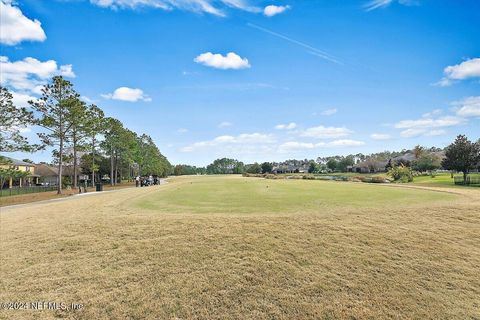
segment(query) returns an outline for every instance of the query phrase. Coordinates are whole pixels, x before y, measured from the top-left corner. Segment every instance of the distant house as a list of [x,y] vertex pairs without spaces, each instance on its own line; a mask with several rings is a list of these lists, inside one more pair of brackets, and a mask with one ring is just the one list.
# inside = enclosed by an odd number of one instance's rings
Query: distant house
[[58,183],[58,168],[54,166],[42,163],[38,164],[36,164],[36,172],[39,176],[39,182],[45,185],[57,185]]
[[0,188],[4,188],[21,187],[35,185],[38,183],[39,176],[37,175],[35,170],[36,168],[35,164],[34,164],[19,160],[3,156],[1,157],[6,161],[1,161],[4,162],[0,164],[0,168],[5,169],[13,169],[15,170],[29,173],[27,177],[21,178],[16,178],[10,177]]
[[347,169],[351,172],[362,173],[370,173],[385,172],[388,161],[379,160],[375,159],[366,159],[368,160],[359,163],[353,166],[351,166]]
[[[36,164],[36,172],[39,177],[39,182],[46,185],[58,185],[58,166],[51,165],[43,163],[39,163],[41,164]],[[73,177],[74,173],[73,170],[73,166],[68,165],[62,167],[62,177],[70,177],[73,182]],[[87,175],[83,175],[80,168],[78,168],[79,182],[87,180],[88,182],[89,178]]]

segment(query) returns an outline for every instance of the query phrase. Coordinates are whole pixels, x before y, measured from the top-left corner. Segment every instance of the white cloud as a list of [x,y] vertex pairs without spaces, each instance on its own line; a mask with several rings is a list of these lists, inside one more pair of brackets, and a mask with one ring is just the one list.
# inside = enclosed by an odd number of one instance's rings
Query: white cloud
[[324,146],[329,147],[352,147],[361,146],[365,145],[365,142],[356,140],[347,139],[343,139],[341,140],[337,140],[324,144]]
[[328,109],[323,111],[322,113],[321,111],[321,115],[328,116],[332,115],[338,112],[339,111],[335,108],[331,108],[333,109]]
[[26,94],[24,94],[12,91],[12,93],[11,91],[13,97],[12,100],[13,104],[17,107],[23,107],[27,108],[31,106],[28,103],[28,101],[33,100],[33,101],[37,99],[36,98],[30,95]]
[[230,52],[225,56],[218,54],[214,54],[210,52],[205,53],[201,54],[194,59],[194,62],[202,64],[211,67],[219,69],[241,69],[250,68],[251,66],[247,58],[242,58],[234,52]]
[[319,126],[310,128],[307,129],[299,132],[299,135],[303,137],[308,137],[320,139],[325,139],[334,138],[332,139],[343,137],[350,135],[350,134],[354,132],[344,127],[330,127]]
[[372,0],[367,3],[366,3],[364,7],[366,11],[371,11],[377,9],[386,7],[395,2],[397,2],[400,4],[409,6],[418,4],[418,0]]
[[444,135],[448,132],[445,131],[447,130],[441,129],[437,130],[432,130],[428,131],[423,135],[428,136],[437,136]]
[[418,128],[412,128],[401,131],[400,136],[406,138],[410,138],[419,136],[423,135],[424,136],[437,136],[446,134],[446,131],[443,129],[437,129],[433,130]]
[[374,133],[369,136],[374,140],[387,140],[391,139],[391,136],[388,134]]
[[72,69],[72,65],[64,65],[58,66],[56,61],[50,60],[43,62],[31,57],[20,60],[14,62],[10,61],[8,57],[4,56],[0,56],[0,84],[4,86],[10,87],[16,90],[24,92],[33,92],[40,94],[40,89],[53,75],[61,75],[67,77],[76,77]]
[[317,146],[315,144],[311,143],[300,142],[294,141],[289,141],[280,145],[278,149],[279,152],[284,153],[300,151],[313,149]]
[[480,77],[480,58],[473,58],[475,59],[470,59],[462,62],[462,63],[455,65],[446,67],[444,70],[444,77],[436,84],[444,87],[451,85],[454,81],[463,80],[471,78],[476,78]]
[[461,101],[455,102],[454,103],[457,107],[456,114],[461,117],[480,117],[480,96],[470,96],[472,97],[468,97]]
[[219,125],[218,123],[218,128],[222,128],[229,127],[233,125],[232,123],[227,121],[225,121],[221,122]]
[[177,131],[177,133],[184,134],[182,133],[187,133],[188,131],[188,129],[184,128],[179,128]]
[[25,16],[23,14],[19,8],[13,6],[11,2],[2,0],[0,3],[0,26],[1,30],[0,35],[0,43],[7,45],[14,45],[24,41],[43,41],[47,38],[43,29],[42,29],[40,21],[35,19],[31,20]]
[[230,146],[237,146],[246,147],[250,145],[270,144],[276,142],[275,138],[271,134],[251,133],[245,133],[237,136],[225,135],[217,137],[211,140],[202,141],[194,143],[188,146],[181,148],[179,152],[191,152],[199,150],[212,148],[216,147],[220,147],[223,149]]
[[147,102],[149,102],[153,100],[144,94],[143,90],[136,88],[123,87],[119,87],[112,93],[106,94],[102,94],[101,96],[106,99],[110,99],[131,102],[136,102],[140,100]]
[[430,118],[425,118],[414,120],[403,120],[395,124],[394,127],[400,129],[423,129],[434,128],[449,127],[458,125],[464,122],[464,119],[458,117],[450,116],[441,117],[436,119]]
[[167,10],[169,11],[175,9],[190,11],[198,13],[206,13],[219,16],[226,16],[224,8],[232,8],[250,12],[259,12],[262,10],[258,7],[249,5],[246,0],[90,0],[91,3],[101,7],[108,7],[114,9],[133,9],[141,7],[149,7],[157,9]]
[[289,7],[288,5],[284,6],[269,5],[265,7],[263,12],[265,16],[271,17],[279,14],[282,13],[288,9],[290,9],[290,5]]
[[279,124],[275,126],[275,129],[280,130],[291,130],[296,128],[297,126],[297,124],[293,122],[286,124]]
[[365,145],[365,142],[356,140],[344,139],[336,140],[328,142],[311,143],[307,142],[289,141],[282,144],[278,147],[278,152],[285,153],[322,148],[333,148],[352,147],[356,147]]

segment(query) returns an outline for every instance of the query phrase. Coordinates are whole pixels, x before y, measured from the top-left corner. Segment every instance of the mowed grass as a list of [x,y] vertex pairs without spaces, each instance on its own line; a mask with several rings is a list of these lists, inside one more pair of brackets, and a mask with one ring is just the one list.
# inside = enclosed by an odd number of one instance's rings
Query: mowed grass
[[81,319],[478,319],[480,315],[480,233],[480,193],[472,188],[463,194],[430,191],[393,186],[315,181],[276,181],[235,177],[186,177],[173,179],[167,186],[126,189],[104,194],[78,197],[61,202],[0,209],[0,301],[51,301],[84,304],[79,311],[48,310],[38,311],[0,310],[0,319],[50,319],[54,318]]
[[384,185],[380,186],[371,184],[304,180],[270,180],[259,178],[245,178],[237,176],[209,176],[199,177],[177,178],[172,186],[162,192],[140,198],[132,204],[137,207],[168,213],[250,213],[255,214],[282,213],[306,213],[339,208],[370,208],[427,205],[437,202],[450,201],[454,195],[430,191],[421,191],[409,189],[400,189]]
[[[443,186],[454,187],[465,188],[465,186],[456,186],[454,183],[454,179],[452,178],[450,173],[442,173],[434,176],[435,177],[429,176],[421,176],[415,177],[413,183],[416,184],[420,185]],[[474,174],[469,174],[469,176],[474,177],[480,177],[480,174],[472,173]],[[458,177],[463,177],[463,175],[456,174],[453,176]],[[472,186],[473,189],[477,186]]]

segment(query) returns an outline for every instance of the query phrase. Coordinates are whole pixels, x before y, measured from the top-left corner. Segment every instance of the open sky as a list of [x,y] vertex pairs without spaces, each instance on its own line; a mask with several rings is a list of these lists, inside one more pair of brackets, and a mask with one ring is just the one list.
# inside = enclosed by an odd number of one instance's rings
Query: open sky
[[[442,147],[447,145],[459,134],[465,134],[472,140],[480,139],[480,0],[448,0],[281,0],[60,0],[1,0],[0,62],[1,84],[13,90],[17,105],[25,105],[29,98],[38,97],[39,89],[52,75],[61,74],[72,81],[85,100],[101,107],[108,116],[116,117],[133,131],[150,134],[171,162],[204,165],[219,157],[233,157],[246,162],[279,160],[411,148],[417,144]],[[50,151],[31,154],[13,154],[17,159],[29,158],[36,161],[50,161]],[[34,139],[36,129],[32,128],[26,135]]]

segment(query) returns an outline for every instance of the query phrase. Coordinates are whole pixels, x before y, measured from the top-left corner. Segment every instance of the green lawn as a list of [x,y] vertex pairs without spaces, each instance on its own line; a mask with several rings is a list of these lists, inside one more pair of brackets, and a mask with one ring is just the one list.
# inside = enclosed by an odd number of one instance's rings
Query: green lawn
[[[452,187],[453,186],[457,187],[454,183],[453,178],[451,178],[451,174],[449,173],[440,173],[442,174],[438,174],[434,177],[428,176],[421,176],[415,177],[413,182],[414,184],[432,186],[448,186]],[[478,178],[479,174],[470,174],[470,176],[474,177],[474,176]],[[462,177],[461,173],[453,175],[457,177]],[[462,186],[457,186],[463,188],[465,188]]]
[[174,180],[175,186],[171,186],[162,192],[146,196],[136,201],[133,205],[145,209],[150,209],[162,212],[189,213],[282,213],[300,212],[305,213],[317,211],[323,208],[373,208],[395,206],[411,206],[451,200],[453,195],[429,191],[425,191],[397,188],[387,185],[323,181],[289,180],[270,180],[258,178],[254,178],[207,176],[209,177],[186,178]]

